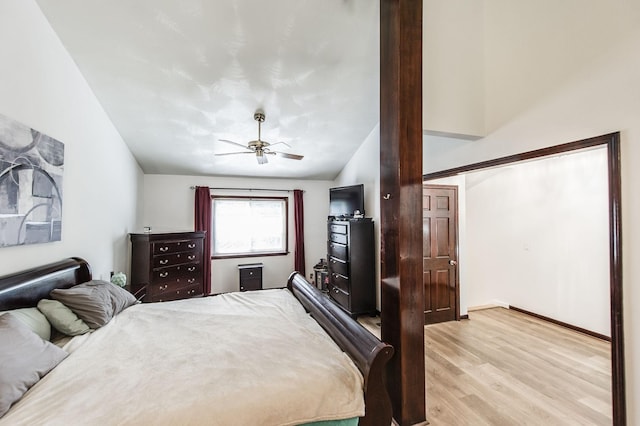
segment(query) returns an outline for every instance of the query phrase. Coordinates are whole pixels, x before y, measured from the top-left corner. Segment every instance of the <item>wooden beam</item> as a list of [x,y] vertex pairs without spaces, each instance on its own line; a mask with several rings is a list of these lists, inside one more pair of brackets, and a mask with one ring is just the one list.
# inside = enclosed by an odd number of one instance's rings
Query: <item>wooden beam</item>
[[389,363],[388,380],[393,409],[394,419],[402,426],[423,423],[426,418],[423,313],[422,254],[422,0],[382,0],[380,12],[380,85],[380,159],[381,219],[381,329],[382,339],[395,347],[396,354]]

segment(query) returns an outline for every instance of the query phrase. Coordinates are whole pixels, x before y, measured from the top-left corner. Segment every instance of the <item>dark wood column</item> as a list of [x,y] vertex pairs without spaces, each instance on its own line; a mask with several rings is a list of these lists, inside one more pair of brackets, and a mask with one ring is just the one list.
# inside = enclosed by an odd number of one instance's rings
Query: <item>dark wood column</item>
[[382,0],[380,12],[380,80],[380,129],[381,283],[382,339],[394,346],[396,352],[389,365],[388,380],[394,418],[402,426],[424,422],[426,417],[425,388],[422,263],[422,0]]

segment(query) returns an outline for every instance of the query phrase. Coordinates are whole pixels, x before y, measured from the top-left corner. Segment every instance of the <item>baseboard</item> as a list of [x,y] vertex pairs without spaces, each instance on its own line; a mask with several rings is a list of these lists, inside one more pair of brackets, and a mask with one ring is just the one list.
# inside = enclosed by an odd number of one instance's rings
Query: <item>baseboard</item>
[[484,305],[480,305],[467,307],[467,311],[469,312],[488,309],[491,309],[499,307],[507,309],[509,309],[509,305],[507,303],[495,300],[490,303]]
[[573,325],[538,314],[528,311],[524,309],[509,305],[509,309],[543,320],[578,332],[606,341],[611,342],[611,337],[595,332]]
[[469,319],[469,315],[467,314],[463,314],[465,315],[460,315],[460,320],[465,320]]

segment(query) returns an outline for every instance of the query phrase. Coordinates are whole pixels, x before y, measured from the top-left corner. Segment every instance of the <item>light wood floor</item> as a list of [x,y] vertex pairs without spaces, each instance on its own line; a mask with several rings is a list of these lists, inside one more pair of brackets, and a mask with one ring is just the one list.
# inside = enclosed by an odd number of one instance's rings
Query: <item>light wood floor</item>
[[[507,309],[496,308],[470,312],[468,320],[425,326],[425,351],[427,394],[427,418],[432,426],[484,425],[612,425],[611,408],[610,343]],[[364,319],[365,326],[379,336],[379,327],[374,319]]]

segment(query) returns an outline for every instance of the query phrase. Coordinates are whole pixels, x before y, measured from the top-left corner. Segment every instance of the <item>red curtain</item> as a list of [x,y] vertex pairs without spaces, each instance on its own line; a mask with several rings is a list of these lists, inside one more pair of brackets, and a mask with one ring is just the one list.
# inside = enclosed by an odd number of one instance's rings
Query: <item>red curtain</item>
[[203,187],[197,186],[195,193],[195,221],[195,231],[205,231],[204,250],[203,266],[204,272],[204,294],[207,295],[211,293],[211,241],[212,207],[210,191],[209,187]]
[[295,236],[294,269],[304,275],[306,275],[305,268],[304,237],[304,220],[303,197],[303,191],[296,189],[294,192],[294,216]]

